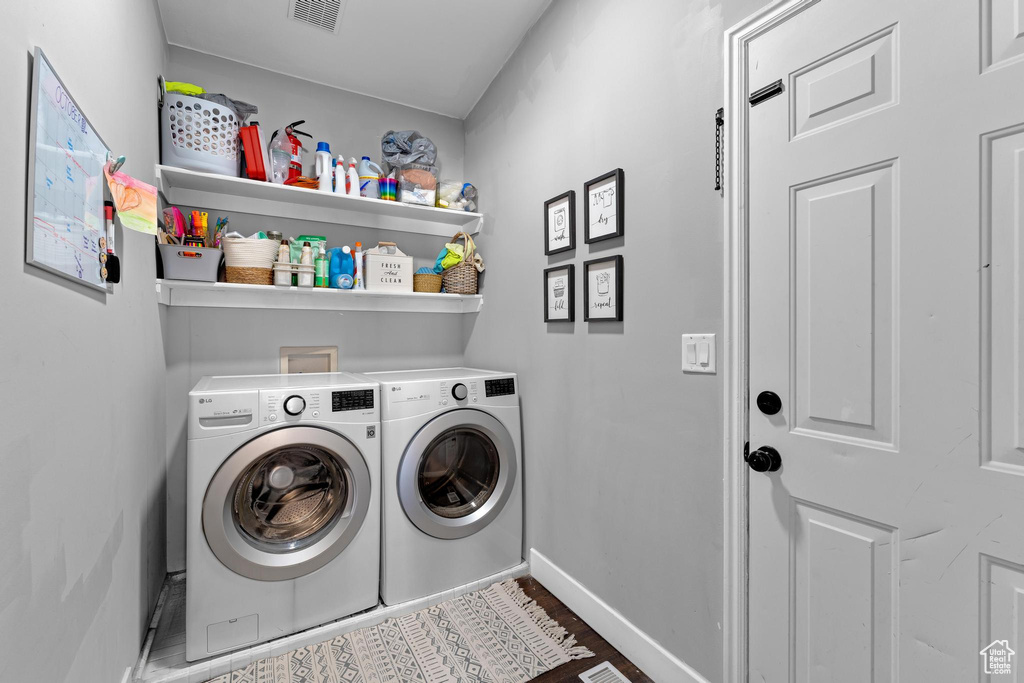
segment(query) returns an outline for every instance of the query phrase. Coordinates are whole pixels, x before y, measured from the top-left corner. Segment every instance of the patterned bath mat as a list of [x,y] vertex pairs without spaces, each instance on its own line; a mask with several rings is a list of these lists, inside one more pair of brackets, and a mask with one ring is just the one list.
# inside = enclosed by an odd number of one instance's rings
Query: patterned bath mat
[[515,580],[509,580],[403,617],[388,619],[379,625],[365,628],[275,657],[260,660],[246,667],[213,679],[210,683],[522,683],[571,660],[595,656],[588,648],[575,645],[575,639],[527,596]]

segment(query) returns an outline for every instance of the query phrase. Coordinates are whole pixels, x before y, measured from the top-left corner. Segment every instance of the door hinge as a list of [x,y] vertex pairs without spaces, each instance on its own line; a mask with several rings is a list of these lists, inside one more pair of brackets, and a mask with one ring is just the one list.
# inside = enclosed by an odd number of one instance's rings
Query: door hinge
[[777,80],[777,81],[757,90],[750,95],[748,99],[750,106],[755,106],[767,100],[777,96],[784,92],[784,85],[782,79]]
[[724,125],[724,108],[719,108],[716,112],[715,116],[716,132],[716,177],[715,190],[721,192],[723,188],[722,183],[722,165],[721,161],[722,155],[723,131]]

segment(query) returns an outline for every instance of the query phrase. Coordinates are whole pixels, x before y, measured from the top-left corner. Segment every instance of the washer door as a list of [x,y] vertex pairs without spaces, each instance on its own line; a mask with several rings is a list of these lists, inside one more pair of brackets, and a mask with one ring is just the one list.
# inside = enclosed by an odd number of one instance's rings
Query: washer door
[[461,409],[444,413],[424,425],[409,443],[400,462],[397,481],[399,498],[409,520],[423,532],[438,538],[453,539],[466,537],[484,528],[500,513],[511,494],[517,473],[515,442],[500,421],[485,412],[473,409]]
[[237,450],[221,465],[208,486],[203,505],[203,529],[210,548],[224,565],[241,575],[258,580],[286,580],[306,575],[325,565],[341,553],[357,534],[367,515],[370,495],[370,476],[366,462],[357,448],[340,434],[316,427],[297,426],[283,428],[260,435]]

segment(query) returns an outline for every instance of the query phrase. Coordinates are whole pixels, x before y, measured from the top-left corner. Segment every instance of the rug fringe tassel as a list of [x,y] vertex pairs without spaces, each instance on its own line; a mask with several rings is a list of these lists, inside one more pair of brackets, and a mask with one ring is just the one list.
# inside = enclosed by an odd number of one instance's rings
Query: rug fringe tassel
[[537,626],[549,637],[558,643],[567,656],[572,660],[594,657],[594,653],[585,646],[576,645],[576,637],[568,633],[566,629],[548,615],[545,610],[532,599],[528,597],[515,579],[509,579],[499,584],[510,598],[527,613]]

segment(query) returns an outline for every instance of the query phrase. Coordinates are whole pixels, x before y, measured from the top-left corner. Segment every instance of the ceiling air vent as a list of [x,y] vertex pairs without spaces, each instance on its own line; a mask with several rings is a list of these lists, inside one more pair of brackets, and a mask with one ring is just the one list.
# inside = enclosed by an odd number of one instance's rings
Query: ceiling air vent
[[293,19],[333,33],[337,31],[339,20],[345,0],[289,0],[288,16]]
[[606,661],[580,674],[579,677],[584,683],[632,683],[608,661]]

